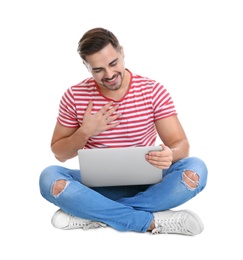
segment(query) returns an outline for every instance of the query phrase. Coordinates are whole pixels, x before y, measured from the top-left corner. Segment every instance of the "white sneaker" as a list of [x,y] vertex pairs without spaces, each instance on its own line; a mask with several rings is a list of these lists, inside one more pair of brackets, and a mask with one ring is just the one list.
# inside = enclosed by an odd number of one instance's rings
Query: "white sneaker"
[[203,231],[204,227],[202,222],[200,218],[194,213],[193,212],[188,210],[175,211],[169,210],[165,210],[167,211],[164,211],[153,213],[155,221],[155,229],[152,230],[152,234],[176,234],[191,235],[191,236],[199,234]]
[[105,227],[107,225],[106,224],[89,220],[76,217],[69,214],[60,209],[56,211],[51,220],[52,225],[57,228],[62,229],[68,230],[71,229],[76,229],[80,228],[85,230],[93,228]]

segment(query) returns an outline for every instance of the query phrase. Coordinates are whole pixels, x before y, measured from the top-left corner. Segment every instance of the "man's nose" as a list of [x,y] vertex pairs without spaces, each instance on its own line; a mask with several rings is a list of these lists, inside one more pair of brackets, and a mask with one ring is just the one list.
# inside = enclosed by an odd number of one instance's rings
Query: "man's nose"
[[113,76],[113,70],[109,68],[108,67],[105,71],[105,78],[111,79]]

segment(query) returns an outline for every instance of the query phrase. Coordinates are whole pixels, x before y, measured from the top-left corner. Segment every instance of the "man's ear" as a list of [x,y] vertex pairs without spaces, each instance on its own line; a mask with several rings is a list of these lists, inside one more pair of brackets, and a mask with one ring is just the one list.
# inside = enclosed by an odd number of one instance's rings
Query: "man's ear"
[[124,59],[125,56],[124,51],[124,50],[123,46],[120,46],[120,51]]

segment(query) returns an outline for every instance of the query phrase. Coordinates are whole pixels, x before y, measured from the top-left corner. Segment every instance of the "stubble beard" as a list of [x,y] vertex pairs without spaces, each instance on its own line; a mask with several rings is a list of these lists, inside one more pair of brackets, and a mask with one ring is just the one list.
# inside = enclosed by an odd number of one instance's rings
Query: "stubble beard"
[[122,85],[124,79],[125,73],[124,74],[120,73],[117,73],[115,77],[118,77],[116,78],[120,77],[121,81],[119,85],[118,86],[116,82],[114,85],[110,84],[112,85],[107,84],[106,86],[106,80],[102,80],[101,83],[102,86],[111,91],[115,91],[120,89]]

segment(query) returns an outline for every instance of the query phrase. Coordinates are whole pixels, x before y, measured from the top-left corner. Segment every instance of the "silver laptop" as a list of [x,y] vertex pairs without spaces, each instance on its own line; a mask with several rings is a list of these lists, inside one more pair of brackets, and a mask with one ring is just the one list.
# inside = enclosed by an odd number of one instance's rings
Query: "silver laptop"
[[144,147],[115,148],[95,149],[82,149],[78,151],[78,155],[81,175],[81,182],[85,185],[89,187],[115,186],[134,185],[152,184],[160,182],[162,179],[162,170],[155,167],[146,161],[145,156],[149,151],[162,150],[162,146],[148,146]]

